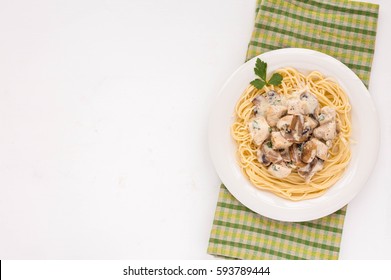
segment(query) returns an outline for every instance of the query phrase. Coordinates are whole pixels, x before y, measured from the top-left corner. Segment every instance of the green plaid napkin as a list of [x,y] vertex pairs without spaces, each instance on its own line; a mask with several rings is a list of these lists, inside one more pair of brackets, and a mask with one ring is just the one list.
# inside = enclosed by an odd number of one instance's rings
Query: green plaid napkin
[[[374,52],[378,13],[379,5],[361,2],[345,1],[293,0],[288,1],[278,0],[257,0],[255,25],[247,54],[247,60],[262,53],[279,48],[294,47],[313,49],[331,55],[344,63],[360,77],[367,87],[369,83],[370,73]],[[326,217],[316,220],[298,223],[278,221],[264,217],[253,212],[244,206],[231,195],[222,184],[220,191],[208,247],[208,253],[229,258],[244,259],[338,259],[341,238],[346,211],[346,207]]]

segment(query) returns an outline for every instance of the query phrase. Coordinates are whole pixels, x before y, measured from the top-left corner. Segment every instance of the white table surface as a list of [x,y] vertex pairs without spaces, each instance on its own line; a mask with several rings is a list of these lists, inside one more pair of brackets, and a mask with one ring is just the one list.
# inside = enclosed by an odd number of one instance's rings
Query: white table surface
[[[29,1],[1,0],[0,8],[0,259],[213,259],[206,251],[218,193],[220,180],[214,170],[208,153],[207,136],[208,115],[217,93],[230,74],[243,63],[253,25],[255,0],[182,1],[178,0],[157,1],[97,0],[49,0]],[[340,259],[391,259],[391,93],[389,83],[391,76],[391,37],[389,31],[391,24],[391,1],[371,1],[381,4],[376,47],[370,89],[381,120],[381,136],[380,153],[376,167],[365,187],[349,205],[341,246]]]

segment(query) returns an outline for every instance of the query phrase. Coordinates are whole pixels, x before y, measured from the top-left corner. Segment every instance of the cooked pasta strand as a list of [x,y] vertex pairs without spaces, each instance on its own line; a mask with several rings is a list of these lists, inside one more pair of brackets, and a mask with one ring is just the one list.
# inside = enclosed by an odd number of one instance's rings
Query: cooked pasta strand
[[[278,86],[273,86],[265,87],[260,90],[251,85],[247,87],[237,103],[235,109],[236,120],[231,127],[231,133],[237,144],[237,150],[238,162],[243,172],[254,186],[262,190],[271,192],[279,196],[290,200],[297,201],[318,197],[323,194],[341,178],[349,162],[351,156],[350,147],[351,124],[350,117],[351,108],[348,98],[341,87],[332,79],[324,77],[321,73],[314,71],[306,75],[292,68],[283,68],[276,71],[283,76],[282,83]],[[336,119],[338,126],[338,135],[333,141],[332,146],[329,150],[329,155],[327,159],[324,163],[324,168],[315,174],[308,183],[294,171],[287,178],[279,179],[270,174],[265,166],[259,163],[257,156],[257,147],[253,142],[249,131],[247,127],[249,121],[253,116],[254,105],[252,102],[255,97],[270,90],[274,90],[281,94],[288,96],[294,92],[298,91],[307,89],[316,96],[321,106],[330,106],[336,109]]]

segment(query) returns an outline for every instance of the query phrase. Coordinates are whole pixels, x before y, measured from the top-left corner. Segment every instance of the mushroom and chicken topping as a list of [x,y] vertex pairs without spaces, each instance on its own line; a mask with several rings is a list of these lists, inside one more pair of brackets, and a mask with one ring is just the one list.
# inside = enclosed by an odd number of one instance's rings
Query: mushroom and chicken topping
[[258,96],[253,100],[254,108],[254,117],[249,121],[248,128],[253,141],[258,147],[257,153],[258,161],[262,164],[268,167],[268,171],[274,176],[278,178],[286,178],[292,171],[296,171],[306,182],[310,181],[314,174],[322,169],[325,161],[327,159],[331,141],[337,136],[336,110],[328,106],[320,107],[319,103],[316,97],[307,90],[300,92],[293,93],[291,97],[285,97],[272,90],[264,94]]

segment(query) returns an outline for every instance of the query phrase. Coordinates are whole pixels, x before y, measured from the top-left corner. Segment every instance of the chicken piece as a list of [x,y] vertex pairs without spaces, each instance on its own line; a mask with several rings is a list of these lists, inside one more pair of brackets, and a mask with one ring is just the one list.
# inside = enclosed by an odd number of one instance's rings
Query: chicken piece
[[301,160],[306,163],[309,163],[313,161],[316,155],[317,151],[317,147],[315,143],[311,141],[306,141],[308,142],[304,143],[302,151]]
[[288,176],[291,172],[291,168],[287,167],[285,164],[281,163],[282,164],[273,164],[269,166],[268,171],[274,176],[278,178],[284,178]]
[[301,107],[303,114],[314,114],[314,113],[316,109],[319,105],[317,98],[314,95],[307,91],[306,91],[300,95]]
[[317,172],[323,169],[323,167],[324,161],[320,159],[316,158],[314,158],[314,160],[310,163],[303,167],[298,170],[299,177],[300,176],[305,179],[306,183],[310,182],[310,181],[315,174]]
[[282,103],[282,96],[275,91],[271,90],[266,93],[266,98],[269,104],[272,105],[281,105]]
[[255,97],[252,101],[252,102],[254,105],[258,105],[265,101],[266,102],[267,102],[265,97],[261,95],[259,95]]
[[276,126],[277,122],[279,121],[279,119],[287,113],[287,108],[286,106],[278,105],[273,105],[269,106],[266,112],[266,119],[269,125],[272,127]]
[[267,124],[266,120],[263,116],[259,116],[254,118],[249,122],[249,126],[248,127],[252,138],[254,143],[257,145],[261,145],[270,135],[269,129],[269,125]]
[[316,156],[321,159],[324,160],[328,159],[327,158],[328,146],[324,143],[316,138],[312,138],[310,141],[314,143],[316,147]]
[[270,141],[265,141],[262,145],[257,151],[258,161],[267,166],[271,163],[274,163],[281,162],[283,159],[280,153],[272,148],[272,142]]
[[291,98],[286,101],[287,109],[287,113],[291,115],[299,115],[303,114],[303,104],[301,100],[296,98]]
[[336,128],[336,123],[335,121],[331,121],[331,122],[326,123],[314,129],[313,134],[316,138],[326,140],[324,141],[333,140],[336,136],[337,135]]
[[[282,104],[283,98],[281,95],[274,91],[271,90],[264,94],[265,95],[260,95],[254,98],[252,102],[255,106],[254,108],[254,112],[255,116],[265,116],[270,106],[281,106]],[[276,109],[274,113],[276,114],[280,114],[280,112],[281,108],[274,108]],[[278,117],[278,118],[282,116],[283,114]],[[277,122],[278,120],[274,121]],[[274,112],[269,112],[272,113]]]
[[289,141],[285,138],[284,138],[280,132],[272,132],[271,135],[271,139],[273,147],[273,149],[277,150],[281,149],[285,149],[292,145],[292,142]]
[[325,107],[321,108],[320,113],[318,117],[318,122],[319,120],[320,125],[322,125],[326,123],[335,121],[336,115],[336,111],[335,109],[328,106],[323,106]]
[[261,116],[265,116],[266,114],[266,112],[270,105],[268,101],[264,96],[260,95],[256,97],[252,101],[255,106],[254,109],[254,113],[256,117]]
[[314,95],[307,91],[302,93],[298,96],[298,93],[294,93],[286,102],[288,109],[288,114],[297,115],[305,115],[314,114],[317,110],[319,106],[318,100],[317,99]]

